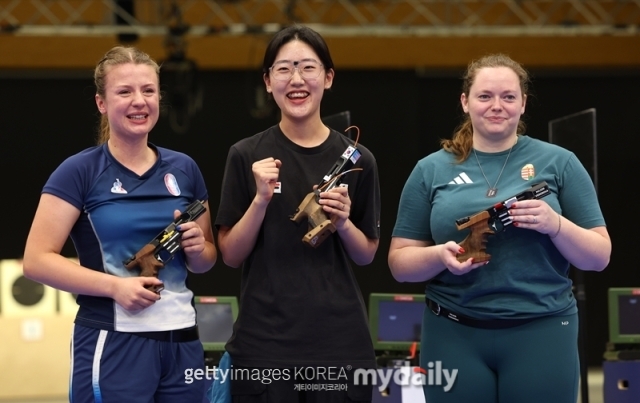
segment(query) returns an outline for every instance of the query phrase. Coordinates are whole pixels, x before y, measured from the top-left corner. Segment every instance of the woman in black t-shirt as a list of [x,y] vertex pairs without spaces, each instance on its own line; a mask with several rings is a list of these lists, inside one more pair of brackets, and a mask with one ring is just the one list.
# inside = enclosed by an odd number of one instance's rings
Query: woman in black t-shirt
[[[295,25],[284,29],[273,37],[267,48],[263,65],[263,76],[267,91],[272,95],[282,114],[279,124],[235,144],[229,151],[216,223],[220,250],[226,264],[233,267],[242,266],[242,285],[239,316],[227,348],[232,360],[231,387],[234,402],[331,402],[370,401],[372,388],[366,385],[354,385],[354,373],[357,368],[375,368],[375,357],[368,329],[365,306],[350,264],[367,265],[372,261],[378,247],[380,204],[378,175],[375,159],[369,150],[324,125],[320,116],[320,106],[324,91],[331,88],[335,74],[327,45],[319,34],[307,27]],[[305,198],[342,157],[359,170],[341,176],[341,186],[321,186],[318,203],[336,230],[314,247],[302,241],[314,224],[305,218],[297,222],[290,219]]]

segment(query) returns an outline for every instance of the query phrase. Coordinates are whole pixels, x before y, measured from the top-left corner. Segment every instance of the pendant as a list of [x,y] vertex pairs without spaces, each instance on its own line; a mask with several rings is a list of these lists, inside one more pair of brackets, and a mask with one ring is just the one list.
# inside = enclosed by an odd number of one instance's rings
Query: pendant
[[492,198],[490,197],[495,197],[498,191],[498,189],[494,187],[493,188],[489,188],[486,194],[486,197]]

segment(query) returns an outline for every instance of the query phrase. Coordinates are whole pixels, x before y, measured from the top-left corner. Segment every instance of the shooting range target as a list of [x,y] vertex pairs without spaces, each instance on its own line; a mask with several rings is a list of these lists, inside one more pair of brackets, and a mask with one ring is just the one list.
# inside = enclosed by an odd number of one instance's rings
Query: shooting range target
[[29,279],[23,275],[22,260],[16,259],[6,259],[0,261],[0,312],[3,317],[34,317],[51,316],[55,315],[56,309],[56,290]]

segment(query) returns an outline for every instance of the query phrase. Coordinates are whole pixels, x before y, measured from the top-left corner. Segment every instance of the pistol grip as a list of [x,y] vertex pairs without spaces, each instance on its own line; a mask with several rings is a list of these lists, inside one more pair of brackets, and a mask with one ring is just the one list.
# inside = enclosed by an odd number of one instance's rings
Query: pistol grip
[[147,253],[142,255],[136,255],[135,259],[127,263],[125,266],[130,271],[138,267],[140,268],[140,276],[147,277],[157,277],[160,269],[164,267],[163,262],[159,261],[152,253]]
[[[124,262],[126,269],[130,271],[140,267],[140,277],[158,277],[159,270],[164,267],[164,263],[157,259],[154,254],[156,247],[150,244],[147,244],[135,255]],[[158,293],[164,289],[164,285],[151,285],[144,287],[152,292]]]
[[335,225],[328,219],[327,219],[309,231],[302,239],[304,243],[315,248],[319,246],[330,235],[336,231]]
[[330,235],[336,231],[335,225],[330,220],[320,204],[317,203],[315,192],[312,192],[307,195],[291,218],[291,220],[299,223],[303,218],[307,217],[309,225],[309,231],[302,239],[303,242],[308,245],[313,247],[317,247]]
[[[150,254],[143,257],[139,263],[141,269],[140,274],[141,277],[154,277],[158,278],[158,274],[160,269],[164,267],[164,264],[156,259],[155,256]],[[145,287],[147,289],[156,293],[160,293],[164,289],[164,285],[163,284],[159,285],[149,285]]]
[[463,262],[471,258],[473,258],[474,263],[489,261],[492,256],[486,253],[487,236],[496,233],[488,227],[486,223],[480,222],[471,226],[471,232],[459,245],[464,249],[464,253],[457,254],[456,258],[459,262]]
[[315,193],[311,192],[306,196],[300,204],[295,213],[289,218],[293,221],[298,223],[304,218],[310,215],[312,212],[318,205],[315,200]]
[[145,288],[151,291],[156,293],[160,293],[163,289],[164,291],[164,284],[159,284],[161,285],[154,285],[146,286]]

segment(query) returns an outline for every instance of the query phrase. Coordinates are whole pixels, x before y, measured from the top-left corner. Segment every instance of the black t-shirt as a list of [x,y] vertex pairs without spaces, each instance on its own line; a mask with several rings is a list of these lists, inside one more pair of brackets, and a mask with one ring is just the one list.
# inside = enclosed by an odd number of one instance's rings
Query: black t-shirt
[[[215,223],[217,227],[235,225],[246,212],[257,192],[251,164],[270,156],[282,162],[279,175],[280,193],[275,193],[268,206],[254,249],[243,264],[239,315],[234,327],[234,332],[226,347],[236,365],[248,367],[282,368],[306,365],[337,365],[370,368],[375,367],[375,358],[368,327],[365,306],[360,290],[350,266],[350,261],[337,232],[333,233],[316,249],[303,243],[302,238],[309,231],[307,218],[297,224],[290,219],[304,198],[325,175],[353,142],[340,133],[332,130],[327,140],[317,147],[309,148],[300,147],[288,139],[277,125],[263,132],[242,140],[231,147],[227,159],[219,209]],[[358,143],[357,148],[362,155],[354,166],[364,169],[346,174],[342,183],[347,184],[352,202],[350,219],[368,238],[379,239],[380,194],[376,160],[368,149]]]

